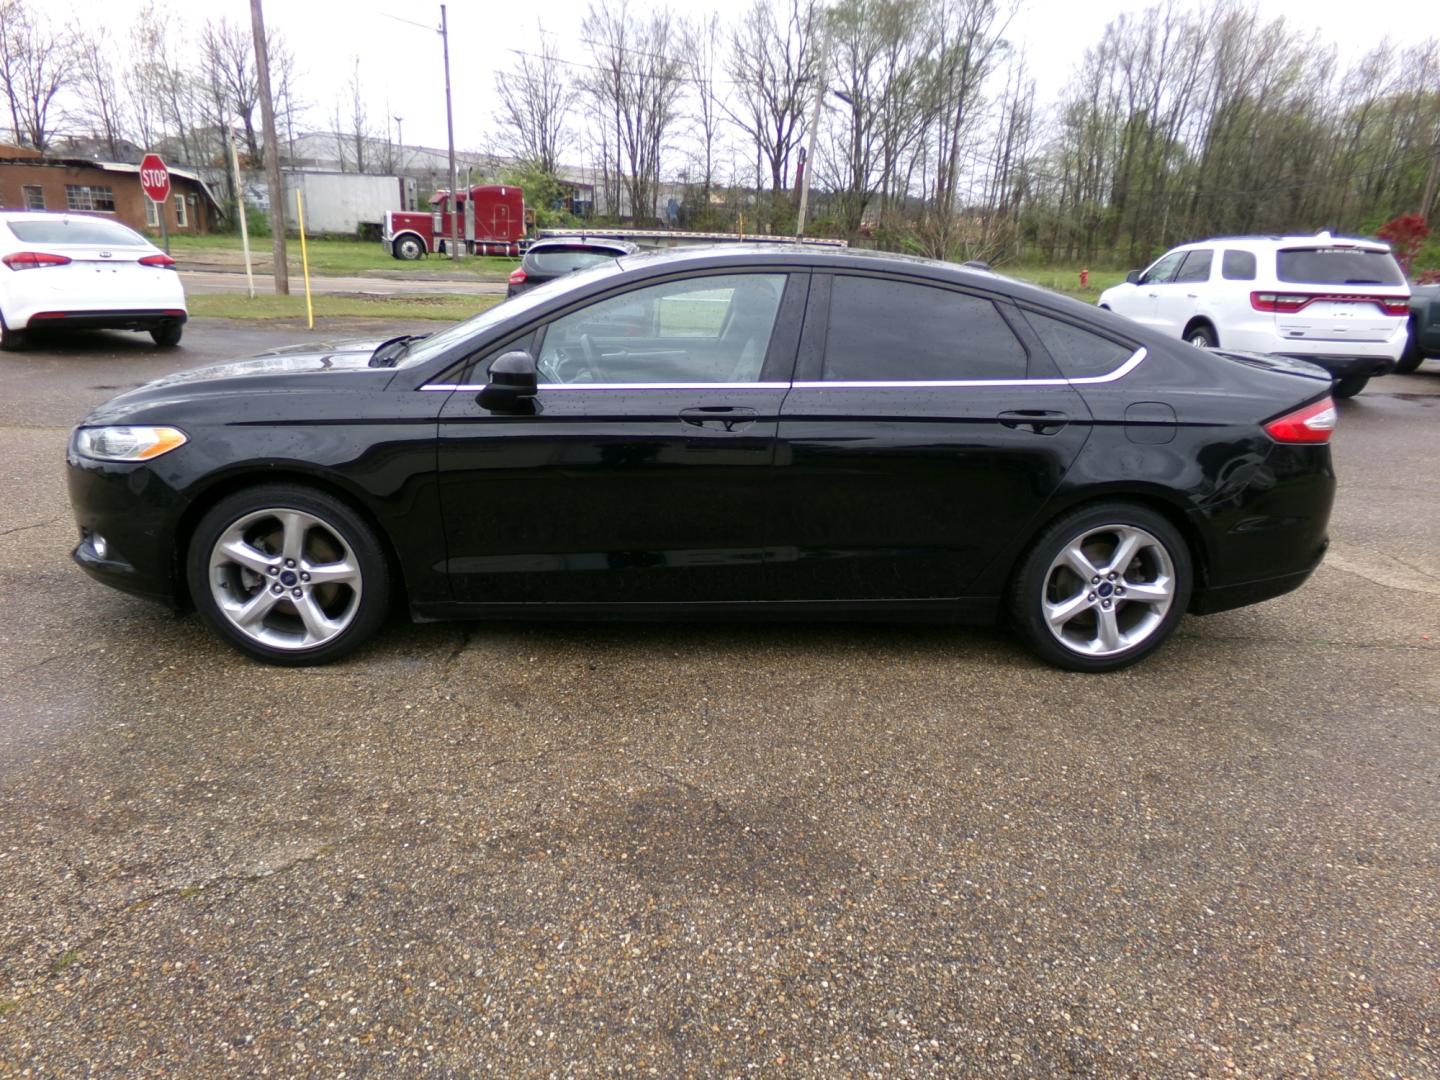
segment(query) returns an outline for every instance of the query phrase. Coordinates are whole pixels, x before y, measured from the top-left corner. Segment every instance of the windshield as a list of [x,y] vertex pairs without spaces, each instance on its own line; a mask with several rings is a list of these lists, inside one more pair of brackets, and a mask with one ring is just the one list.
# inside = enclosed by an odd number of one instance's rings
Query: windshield
[[1404,277],[1392,255],[1388,252],[1355,248],[1296,248],[1279,250],[1277,258],[1277,277],[1281,282],[1320,285],[1404,285]]
[[398,361],[397,367],[409,367],[429,361],[470,339],[512,320],[521,321],[527,313],[560,295],[621,271],[614,259],[607,259],[606,263],[578,273],[558,278],[503,301],[471,318],[416,342]]
[[22,242],[45,244],[77,244],[123,246],[149,246],[146,240],[125,226],[104,219],[83,217],[46,217],[21,220],[11,219],[7,223],[12,233]]
[[565,274],[617,258],[620,253],[615,251],[600,250],[590,247],[547,247],[543,249],[532,249],[527,260],[538,272],[546,274]]

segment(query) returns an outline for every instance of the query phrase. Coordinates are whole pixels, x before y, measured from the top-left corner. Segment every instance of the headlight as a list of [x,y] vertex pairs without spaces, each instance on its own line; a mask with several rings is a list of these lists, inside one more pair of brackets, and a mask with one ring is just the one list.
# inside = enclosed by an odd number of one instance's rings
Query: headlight
[[99,460],[130,462],[151,460],[179,447],[187,441],[187,436],[180,430],[170,427],[115,426],[111,427],[81,428],[76,432],[75,451],[84,456]]

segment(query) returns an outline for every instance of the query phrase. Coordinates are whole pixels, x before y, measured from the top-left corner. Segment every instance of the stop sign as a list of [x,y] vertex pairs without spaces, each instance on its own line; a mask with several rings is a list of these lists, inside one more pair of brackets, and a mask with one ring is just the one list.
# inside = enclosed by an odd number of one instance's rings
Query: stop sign
[[158,154],[150,153],[143,158],[140,167],[140,182],[145,195],[155,203],[163,203],[168,199],[171,189],[170,177],[166,165]]

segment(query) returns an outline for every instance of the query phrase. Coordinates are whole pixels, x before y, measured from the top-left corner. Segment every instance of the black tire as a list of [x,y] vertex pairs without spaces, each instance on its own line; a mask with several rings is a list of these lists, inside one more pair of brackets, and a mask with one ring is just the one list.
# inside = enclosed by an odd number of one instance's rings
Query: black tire
[[392,244],[392,253],[395,258],[406,261],[413,261],[422,258],[426,253],[425,245],[420,239],[412,234],[408,234],[395,239]]
[[1394,369],[1395,374],[1411,374],[1418,369],[1424,358],[1419,346],[1417,338],[1417,329],[1413,318],[1408,322],[1406,346]]
[[3,317],[0,317],[0,350],[9,351],[17,351],[23,348],[26,340],[24,331],[13,330],[4,322]]
[[1215,330],[1207,324],[1202,323],[1191,327],[1186,336],[1187,343],[1198,348],[1217,348],[1219,344]]
[[156,346],[163,347],[173,347],[178,345],[181,340],[183,332],[183,324],[176,322],[170,322],[151,328],[149,332]]
[[[1095,673],[1120,669],[1138,661],[1160,646],[1171,635],[1188,606],[1193,586],[1193,558],[1184,537],[1162,514],[1142,506],[1123,502],[1103,502],[1079,508],[1051,523],[1037,538],[1017,569],[1010,588],[1009,617],[1034,652],[1048,663],[1072,671]],[[1098,580],[1085,581],[1063,558],[1064,551],[1083,539],[1082,553],[1095,558]],[[1107,578],[1105,560],[1118,554],[1125,535],[1136,535],[1135,555]],[[1102,653],[1101,605],[1118,632],[1115,647]],[[1047,604],[1055,611],[1074,606],[1074,614],[1055,631],[1047,618]],[[1075,642],[1087,632],[1087,619],[1093,628],[1095,652]],[[1151,599],[1135,600],[1143,587]],[[1168,591],[1168,599],[1162,603],[1157,597]]]
[[1354,397],[1362,391],[1368,383],[1370,376],[1349,376],[1334,380],[1332,388],[1332,395],[1336,398],[1345,399]]
[[[377,534],[350,505],[324,492],[297,484],[268,484],[245,489],[222,499],[203,516],[192,535],[186,559],[187,581],[194,606],[224,640],[242,653],[267,663],[282,666],[324,665],[352,652],[375,634],[387,615],[391,589],[389,565]],[[243,630],[221,607],[214,594],[235,595],[237,603],[252,601],[281,582],[231,564],[212,569],[212,557],[222,559],[215,546],[248,519],[258,519],[260,534],[266,531],[267,514],[276,511],[298,511],[298,519],[313,521],[301,530],[301,547],[315,562],[302,557],[294,568],[295,576],[305,567],[336,567],[354,557],[356,585],[304,585],[291,576],[252,631]],[[316,645],[292,640],[310,633],[287,593],[289,586],[318,608],[344,609],[341,614],[322,613],[344,626]],[[255,540],[253,550],[285,567],[284,556],[260,548],[265,539]],[[340,552],[340,563],[327,558],[315,546],[328,544],[331,554]],[[279,645],[257,639],[257,632],[288,641]]]

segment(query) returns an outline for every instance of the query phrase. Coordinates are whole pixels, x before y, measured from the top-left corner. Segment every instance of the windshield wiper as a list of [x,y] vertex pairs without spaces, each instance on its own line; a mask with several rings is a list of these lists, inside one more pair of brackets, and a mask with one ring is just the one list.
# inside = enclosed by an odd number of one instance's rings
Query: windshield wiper
[[373,352],[368,363],[369,367],[380,367],[393,366],[408,349],[411,343],[429,335],[400,335],[382,342]]

